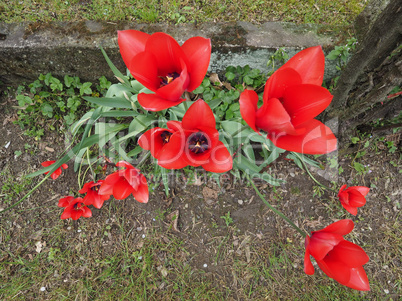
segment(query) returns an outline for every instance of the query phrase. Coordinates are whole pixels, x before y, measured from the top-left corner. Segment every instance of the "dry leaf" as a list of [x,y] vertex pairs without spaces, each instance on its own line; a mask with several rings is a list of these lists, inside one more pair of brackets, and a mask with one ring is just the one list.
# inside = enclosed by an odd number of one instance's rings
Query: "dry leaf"
[[166,217],[168,221],[171,221],[171,225],[173,230],[176,232],[180,232],[180,230],[178,228],[178,222],[179,214],[179,210],[176,210],[174,211],[168,215]]
[[218,74],[216,73],[212,73],[209,78],[212,84],[221,86],[223,85],[219,78]]
[[39,241],[35,243],[36,249],[35,251],[38,253],[40,253],[42,249],[42,243]]

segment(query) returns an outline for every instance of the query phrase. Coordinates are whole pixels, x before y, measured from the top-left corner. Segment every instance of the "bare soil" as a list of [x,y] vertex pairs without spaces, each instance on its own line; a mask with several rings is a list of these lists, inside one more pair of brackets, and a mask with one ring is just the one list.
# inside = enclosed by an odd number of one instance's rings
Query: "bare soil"
[[[14,298],[18,300],[53,300],[51,292],[61,288],[67,291],[75,288],[74,283],[83,279],[98,279],[93,275],[102,275],[101,260],[119,252],[123,246],[132,252],[148,246],[147,238],[152,238],[165,246],[178,241],[177,254],[167,254],[165,250],[155,250],[156,261],[162,263],[172,256],[193,271],[194,276],[214,284],[212,289],[221,291],[228,300],[298,299],[308,291],[340,286],[317,269],[315,276],[308,276],[303,273],[304,241],[300,235],[266,207],[247,182],[234,181],[234,177],[223,177],[220,186],[200,171],[192,184],[188,184],[188,175],[176,171],[176,180],[171,183],[170,197],[165,196],[162,183],[157,183],[147,204],[139,204],[131,196],[122,201],[108,200],[102,209],[93,209],[93,218],[76,220],[59,220],[63,208],[57,208],[58,198],[78,192],[77,176],[71,164],[56,181],[48,180],[26,200],[10,211],[1,214],[0,225],[0,297],[5,283],[24,274],[24,265],[18,264],[18,259],[34,263],[36,258],[46,258],[52,249],[69,250],[68,260],[82,262],[81,267],[73,272],[55,267],[54,261],[43,260],[40,274],[49,274],[53,277],[39,277],[37,285],[22,288]],[[360,176],[350,165],[354,155],[339,159],[344,171],[339,178],[336,170],[326,169],[326,178],[336,179],[339,188],[342,184],[372,186],[366,205],[359,209],[357,217],[351,216],[341,206],[335,194],[329,193],[313,197],[314,182],[291,161],[279,161],[271,166],[271,173],[287,181],[284,185],[275,188],[259,181],[258,187],[268,201],[306,231],[318,230],[339,219],[350,218],[355,221],[355,229],[347,238],[363,247],[371,259],[365,267],[371,284],[371,292],[353,294],[358,300],[399,300],[402,285],[400,211],[402,189],[400,152],[390,153],[383,142],[377,142],[378,152],[370,151],[358,161],[365,165],[369,164],[370,171]],[[12,179],[15,185],[24,182],[25,175],[38,169],[43,161],[55,159],[64,147],[63,135],[48,132],[40,142],[26,136],[20,128],[11,122],[16,118],[13,100],[3,98],[0,104],[0,189]],[[18,194],[4,188],[0,195],[0,208],[4,209],[24,196],[43,176],[38,176]],[[163,294],[170,288],[158,280],[151,299],[160,300],[181,299]],[[79,299],[109,299],[100,293],[113,288],[113,279],[100,283],[99,292]],[[229,212],[233,222],[227,226],[223,217]],[[316,174],[324,171],[312,170],[325,185],[330,182]],[[271,278],[264,274],[262,267],[270,268]],[[346,287],[338,290],[346,294],[352,291]],[[284,262],[274,263],[275,258],[286,258]],[[151,175],[145,166],[144,171],[149,180]],[[21,156],[15,157],[15,151],[22,151]],[[3,295],[4,299],[12,299],[10,295]],[[328,300],[333,300],[332,294],[328,293]],[[25,151],[25,144],[33,146]],[[394,167],[391,161],[400,165]],[[46,291],[39,291],[44,286]]]

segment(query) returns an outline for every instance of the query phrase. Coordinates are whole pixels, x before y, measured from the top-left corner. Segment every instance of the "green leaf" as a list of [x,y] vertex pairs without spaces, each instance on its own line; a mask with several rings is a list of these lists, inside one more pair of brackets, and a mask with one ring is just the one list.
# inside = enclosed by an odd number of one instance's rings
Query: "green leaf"
[[225,77],[226,77],[228,81],[232,81],[235,77],[236,76],[233,72],[229,71],[225,73]]
[[96,104],[100,106],[109,107],[120,108],[124,108],[131,109],[132,107],[131,102],[124,98],[112,97],[111,98],[105,97],[101,97],[103,98],[85,96],[84,99],[92,103]]
[[100,48],[104,56],[107,63],[116,77],[117,78],[121,81],[125,82],[124,83],[127,87],[131,87],[131,86],[127,79],[115,66],[109,58],[103,48],[100,45]]
[[87,82],[83,83],[80,89],[80,95],[84,95],[85,94],[89,95],[92,94],[92,89],[90,88],[92,84],[91,82]]
[[239,154],[234,158],[233,163],[233,165],[237,168],[245,172],[250,175],[258,174],[260,172],[260,168],[254,163],[252,162],[244,156],[240,154]]
[[101,113],[101,117],[134,117],[139,115],[139,113],[134,111],[125,111],[110,110],[110,111]]

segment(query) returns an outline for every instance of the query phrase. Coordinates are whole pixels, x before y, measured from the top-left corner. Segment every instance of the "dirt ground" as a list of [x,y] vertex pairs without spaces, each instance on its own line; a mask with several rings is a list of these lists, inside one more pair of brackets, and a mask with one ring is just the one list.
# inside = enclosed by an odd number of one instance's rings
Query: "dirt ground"
[[[176,179],[170,185],[170,198],[166,197],[161,183],[153,183],[149,203],[139,204],[131,196],[122,201],[108,200],[102,209],[93,209],[93,217],[76,221],[59,219],[63,209],[57,207],[58,198],[79,191],[77,177],[72,165],[56,180],[47,180],[30,197],[13,209],[0,215],[0,297],[7,300],[75,300],[114,299],[110,291],[114,289],[117,280],[112,277],[107,279],[101,277],[107,269],[104,258],[113,258],[125,249],[127,253],[144,252],[143,247],[152,249],[154,268],[163,275],[153,281],[151,300],[188,299],[190,287],[180,296],[174,284],[180,268],[190,268],[192,277],[187,281],[202,281],[210,293],[218,292],[221,300],[287,300],[306,299],[346,300],[352,297],[357,300],[401,300],[402,286],[400,208],[402,191],[400,150],[391,154],[383,141],[376,141],[374,136],[370,141],[370,148],[364,156],[357,159],[361,164],[369,166],[368,171],[359,174],[350,164],[356,153],[340,158],[339,162],[344,171],[337,177],[338,169],[332,169],[320,158],[326,167],[325,171],[312,170],[319,180],[328,185],[329,181],[319,175],[323,173],[336,181],[338,189],[342,184],[372,186],[365,206],[359,209],[357,217],[348,214],[341,206],[335,194],[327,192],[320,196],[313,196],[314,182],[291,161],[279,161],[271,166],[271,173],[285,180],[285,184],[275,188],[259,181],[257,186],[269,202],[280,210],[300,227],[308,231],[318,230],[339,219],[350,218],[355,221],[355,229],[346,238],[363,247],[371,259],[365,266],[371,285],[371,292],[355,292],[334,282],[316,268],[316,275],[308,276],[303,273],[304,242],[300,235],[266,207],[249,184],[226,177],[219,185],[199,171],[192,184],[188,183],[191,175],[176,171]],[[12,101],[3,98],[0,105],[0,208],[4,209],[17,201],[44,177],[40,176],[28,182],[23,176],[37,170],[43,161],[55,159],[64,147],[64,136],[50,131],[40,142],[24,135],[22,130],[12,122],[16,117]],[[78,283],[85,283],[85,279],[97,283],[98,289],[85,294],[77,288]],[[50,258],[53,253],[62,258],[64,267]],[[400,137],[385,134],[386,138],[400,141]],[[136,270],[126,270],[126,274],[132,277]],[[207,294],[198,299],[216,299]],[[30,276],[34,281],[17,281]],[[229,213],[232,220],[221,218]],[[10,282],[15,286],[11,294]],[[60,291],[66,293],[62,299]]]

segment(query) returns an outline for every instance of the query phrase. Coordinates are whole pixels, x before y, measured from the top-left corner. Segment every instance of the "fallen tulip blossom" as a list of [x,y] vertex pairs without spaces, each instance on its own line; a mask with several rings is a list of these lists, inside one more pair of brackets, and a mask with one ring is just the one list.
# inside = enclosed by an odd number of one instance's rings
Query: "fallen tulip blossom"
[[211,43],[209,39],[198,37],[189,38],[181,47],[175,39],[166,33],[158,32],[151,35],[135,30],[118,31],[118,43],[123,60],[133,76],[137,80],[147,88],[156,94],[139,93],[138,97],[138,101],[144,109],[151,111],[160,111],[179,104],[185,100],[182,96],[185,91],[191,92],[199,86],[204,78],[209,65],[211,53]]
[[71,218],[75,220],[79,219],[81,216],[86,217],[88,218],[92,216],[92,213],[90,209],[83,203],[83,199],[79,197],[77,198],[76,198],[72,196],[66,196],[68,197],[61,198],[59,201],[58,206],[61,207],[65,207],[65,208],[61,216],[61,219],[66,219]]
[[124,167],[124,168],[107,176],[101,185],[98,192],[99,195],[113,195],[115,199],[120,200],[127,198],[131,193],[137,201],[143,203],[148,203],[149,194],[147,182],[146,178],[134,167],[126,161],[121,161],[115,164],[118,167]]
[[[63,164],[51,174],[51,178],[54,180],[58,178],[61,174],[62,172],[62,168],[67,169],[68,167],[68,165],[67,164]],[[47,167],[55,163],[57,161],[53,160],[49,160],[51,161],[46,161],[40,164],[44,167]],[[46,174],[48,174],[48,172],[43,173]]]
[[83,188],[78,192],[82,194],[83,194],[87,193],[83,199],[84,204],[87,205],[92,205],[97,208],[100,209],[103,205],[104,201],[109,199],[111,195],[99,195],[99,189],[101,185],[104,181],[100,180],[96,183],[94,183],[94,181],[89,182],[84,184]]
[[351,232],[354,227],[353,220],[345,219],[334,223],[321,230],[311,232],[311,237],[306,236],[305,241],[305,247],[304,270],[306,274],[310,275],[314,274],[314,268],[310,259],[310,254],[315,260],[320,268],[328,277],[332,278],[341,284],[356,290],[366,291],[370,290],[368,279],[365,271],[363,267],[370,259],[361,247],[351,242],[345,240],[343,236]]
[[241,115],[248,125],[256,132],[263,130],[267,133],[267,137],[278,147],[290,151],[308,154],[324,154],[334,151],[337,146],[337,139],[328,127],[314,118],[324,110],[330,103],[333,97],[328,90],[321,86],[323,80],[325,59],[323,52],[320,46],[308,48],[299,52],[270,76],[266,83],[263,96],[263,105],[258,109],[258,96],[256,92],[251,90],[245,90],[240,96],[239,102]]
[[343,185],[340,189],[338,195],[338,197],[340,201],[342,206],[350,213],[354,215],[357,215],[357,209],[358,207],[362,207],[366,202],[366,198],[365,198],[368,193],[370,189],[370,188],[362,186],[354,186],[347,188],[346,189],[347,185]]

